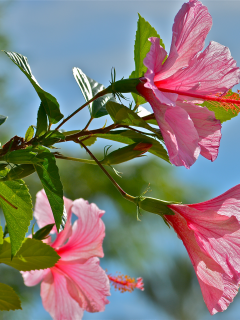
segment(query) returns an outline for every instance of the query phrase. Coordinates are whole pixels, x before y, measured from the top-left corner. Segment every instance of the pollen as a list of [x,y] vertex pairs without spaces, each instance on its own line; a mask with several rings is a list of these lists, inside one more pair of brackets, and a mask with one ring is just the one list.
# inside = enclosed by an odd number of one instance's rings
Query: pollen
[[108,275],[108,277],[115,290],[119,290],[121,293],[126,292],[131,292],[135,290],[136,288],[141,290],[142,292],[144,289],[143,279],[141,277],[136,279],[135,281],[135,278],[132,278],[127,275],[123,275],[119,273],[118,275],[114,276]]

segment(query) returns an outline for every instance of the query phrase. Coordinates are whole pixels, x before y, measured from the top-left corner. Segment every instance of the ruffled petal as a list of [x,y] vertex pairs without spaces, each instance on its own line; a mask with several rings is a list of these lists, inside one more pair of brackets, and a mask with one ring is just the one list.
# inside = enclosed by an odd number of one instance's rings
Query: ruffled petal
[[[37,221],[39,228],[41,228],[49,224],[54,224],[55,222],[50,205],[48,199],[44,190],[43,189],[37,193],[36,198],[35,210],[34,211],[34,216]],[[51,233],[56,233],[57,231],[56,227],[55,225],[51,231]]]
[[64,197],[63,196],[65,209],[67,212],[67,221],[64,228],[57,236],[55,240],[52,244],[53,249],[54,248],[57,248],[63,245],[71,235],[72,233],[71,216],[72,218],[72,207],[73,201]]
[[178,102],[177,105],[184,109],[189,115],[192,120],[200,138],[199,143],[201,147],[201,155],[209,160],[214,161],[217,157],[220,144],[221,134],[221,122],[216,119],[214,112],[209,110],[205,107],[198,106],[191,103],[182,103]]
[[170,76],[179,70],[187,66],[188,66],[190,59],[194,57],[197,53],[203,49],[206,36],[211,28],[212,24],[212,19],[210,15],[206,6],[203,6],[201,2],[196,0],[192,0],[187,3],[184,3],[182,7],[176,16],[174,22],[172,30],[173,32],[171,48],[169,56],[163,66],[162,73],[155,76],[155,81],[161,80]]
[[83,263],[78,264],[77,262],[73,264],[65,262],[60,261],[57,265],[58,269],[62,271],[68,278],[68,291],[71,296],[74,300],[78,302],[81,307],[89,312],[97,312],[104,311],[105,305],[109,303],[106,297],[110,295],[110,288],[109,281],[108,277],[103,269],[99,265],[99,258],[92,258]]
[[240,184],[239,184],[229,190],[221,195],[212,199],[201,203],[188,205],[188,207],[197,209],[198,210],[202,211],[206,210],[210,210],[214,211],[218,213],[218,215],[222,215],[230,217],[232,216],[236,217],[239,222],[240,220]]
[[73,202],[72,212],[77,215],[78,219],[74,223],[72,230],[72,234],[68,242],[57,251],[57,252],[61,257],[62,260],[88,259],[94,256],[104,257],[102,246],[102,243],[105,236],[105,227],[103,222],[101,218],[105,211],[100,210],[94,203],[90,204],[86,201],[82,199],[78,199]]
[[148,90],[145,88],[141,87],[143,93],[145,98],[151,105],[166,145],[171,163],[177,166],[184,166],[188,169],[195,162],[198,157],[200,153],[200,147],[198,143],[200,139],[196,129],[193,122],[186,111],[178,106],[174,107],[167,106],[161,103],[152,90]]
[[47,270],[49,269],[45,269],[43,270],[34,270],[30,271],[22,272],[21,273],[23,277],[24,283],[27,286],[34,286],[38,284],[43,279],[45,275],[48,271]]
[[197,237],[196,232],[189,228],[188,222],[182,214],[182,210],[187,210],[187,206],[181,205],[170,205],[171,209],[176,213],[172,216],[165,216],[166,220],[171,224],[186,248],[196,273],[202,292],[204,300],[210,313],[214,314],[217,312],[224,311],[233,300],[238,291],[238,286],[239,278],[238,274],[230,278],[225,272],[221,265],[214,260],[206,251],[201,249],[196,239]]
[[[161,71],[162,67],[162,63],[167,54],[165,50],[161,47],[160,43],[160,39],[155,37],[152,37],[148,39],[152,44],[150,50],[147,55],[143,62],[144,64],[148,69],[144,76],[146,76],[145,77],[147,81],[143,86],[144,87],[152,90],[159,101],[167,105],[175,106],[175,102],[177,98],[177,94],[171,93],[165,93],[158,90],[154,83],[154,78],[157,73]],[[144,95],[144,89],[140,84],[137,88],[140,94]]]
[[236,62],[232,57],[229,49],[226,47],[216,42],[212,41],[209,45],[203,52],[196,56],[189,62],[189,66],[184,69],[178,71],[170,77],[158,83],[156,87],[172,90],[177,90],[183,92],[205,96],[206,95],[222,94],[226,92],[240,81],[240,69],[236,66]]
[[50,313],[54,320],[81,320],[83,316],[83,309],[79,305],[79,304],[76,300],[72,298],[68,291],[68,286],[71,285],[71,281],[69,284],[69,279],[65,277],[64,273],[63,273],[55,267],[48,272],[41,284],[41,296],[44,308]]

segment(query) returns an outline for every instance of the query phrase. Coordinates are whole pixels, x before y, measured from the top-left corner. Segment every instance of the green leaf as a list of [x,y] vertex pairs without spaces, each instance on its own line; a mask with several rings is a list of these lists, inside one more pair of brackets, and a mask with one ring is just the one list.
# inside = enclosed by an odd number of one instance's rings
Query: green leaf
[[[238,105],[231,104],[229,107],[224,105],[223,104],[223,103],[215,101],[205,101],[199,105],[202,107],[206,106],[209,110],[214,112],[215,114],[216,119],[220,120],[221,123],[225,121],[227,121],[237,116],[238,115],[240,110]],[[239,100],[240,99],[239,94],[234,92],[231,90],[227,91],[229,92],[222,98],[228,99],[227,98]]]
[[42,162],[42,160],[38,158],[37,157],[37,153],[32,151],[32,149],[30,148],[28,149],[22,149],[13,151],[8,153],[0,158],[1,161],[5,161],[9,163],[20,164],[32,164],[40,162]]
[[38,108],[37,122],[36,137],[40,137],[41,136],[47,132],[48,126],[47,115],[45,109],[43,105],[43,103],[41,103],[39,109]]
[[33,236],[33,238],[38,240],[42,240],[46,238],[47,238],[47,237],[55,224],[49,224],[45,226],[37,231]]
[[[24,239],[29,226],[32,219],[32,203],[28,188],[23,180],[16,180],[14,181],[0,181],[0,195],[5,198],[8,202],[0,198],[0,204],[1,204],[6,221],[9,233],[11,239],[11,243],[12,255],[16,254],[20,248]],[[12,204],[13,206],[9,205]]]
[[5,122],[8,117],[1,115],[0,116],[0,125],[1,125]]
[[63,117],[63,116],[60,111],[59,104],[54,96],[47,92],[42,89],[35,78],[32,73],[26,57],[18,53],[4,51],[7,55],[19,68],[26,76],[29,80],[33,86],[37,93],[42,103],[51,123],[54,124],[60,121]]
[[34,129],[32,125],[30,125],[25,134],[25,141],[28,142],[31,140],[34,135]]
[[56,143],[60,141],[61,140],[65,140],[65,135],[62,133],[56,130],[51,130],[53,131],[49,131],[42,142],[43,145],[49,147],[47,146],[51,146]]
[[18,296],[12,288],[6,284],[0,283],[0,310],[3,311],[7,311],[19,309],[23,309],[21,307],[21,302]]
[[43,163],[34,165],[38,175],[40,179],[49,201],[52,210],[56,225],[57,229],[59,230],[62,221],[62,217],[64,208],[63,195],[63,189],[59,174],[58,168],[56,164],[56,160],[53,154],[47,150],[38,155],[38,158],[43,160]]
[[4,245],[0,245],[0,262],[8,265],[20,271],[24,271],[37,270],[49,268],[53,267],[57,262],[60,258],[59,256],[53,248],[39,240],[28,238],[26,238],[16,256],[11,259],[11,249],[10,238],[5,238],[3,244]]
[[[94,97],[97,93],[105,89],[103,85],[88,77],[83,73],[81,69],[75,67],[74,69],[73,67],[73,74],[75,79],[79,86],[86,101],[88,101]],[[100,97],[91,103],[90,102],[89,109],[92,118],[98,118],[107,115],[108,113],[105,106],[108,101],[116,101],[116,100],[113,95],[114,94],[108,94],[101,97]]]
[[[160,38],[160,37],[155,29],[139,14],[139,17],[137,25],[136,38],[135,40],[134,51],[135,69],[130,76],[130,78],[138,78],[143,77],[146,71],[147,71],[147,67],[144,66],[143,61],[147,54],[150,50],[151,44],[148,40],[149,37],[156,37]],[[142,97],[133,93],[133,97],[135,101],[136,105],[138,105],[146,103],[146,100]],[[163,43],[161,38],[160,40],[160,44],[164,49],[165,47]]]
[[0,179],[0,180],[4,181],[11,180],[18,180],[26,177],[30,175],[35,172],[35,168],[34,167],[32,164],[22,164],[14,167],[10,170],[9,171],[4,177],[5,178]]
[[[84,145],[86,146],[90,146],[94,144],[97,140],[97,137],[93,136],[89,137],[88,139],[84,140],[83,140]],[[80,144],[81,148],[84,148],[81,146]],[[84,139],[84,137],[82,138]]]
[[138,143],[143,142],[152,144],[152,146],[149,150],[149,152],[161,158],[169,163],[170,163],[168,155],[165,149],[164,148],[159,141],[154,139],[147,136],[133,131],[127,130],[117,130],[110,133],[102,134],[96,134],[97,137],[114,141],[120,142],[126,144],[132,144],[138,142]]
[[1,225],[0,227],[0,244],[4,243],[3,242],[3,230]]
[[153,128],[144,120],[136,113],[125,106],[114,102],[109,101],[106,106],[107,110],[113,121],[119,124],[131,126],[135,126],[144,128],[155,133],[160,140],[164,141],[160,131]]

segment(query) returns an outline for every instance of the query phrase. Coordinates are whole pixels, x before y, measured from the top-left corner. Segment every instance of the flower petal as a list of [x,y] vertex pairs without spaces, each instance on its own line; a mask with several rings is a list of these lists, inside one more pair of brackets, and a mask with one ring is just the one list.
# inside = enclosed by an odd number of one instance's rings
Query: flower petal
[[230,217],[232,216],[236,217],[239,222],[240,220],[240,184],[239,184],[229,190],[221,195],[212,199],[201,203],[188,205],[188,207],[193,208],[194,208],[201,211],[208,210],[216,211],[219,215],[222,215]]
[[[39,228],[41,228],[49,224],[53,224],[55,223],[53,215],[48,199],[44,190],[43,189],[37,193],[36,197],[36,201],[34,213],[34,217],[36,218]],[[51,233],[56,233],[57,231],[56,227],[55,225],[51,231]]]
[[232,57],[229,49],[226,47],[216,42],[212,41],[209,45],[203,52],[196,56],[189,62],[189,66],[184,69],[178,71],[170,77],[158,83],[157,86],[162,88],[166,88],[170,90],[176,90],[189,93],[201,95],[212,95],[226,92],[240,81],[240,69],[236,66],[236,62]]
[[72,209],[73,213],[78,216],[78,220],[75,221],[72,230],[72,234],[68,242],[57,251],[57,252],[61,257],[62,260],[87,259],[96,256],[103,257],[102,243],[105,236],[105,227],[103,222],[101,218],[105,211],[100,210],[94,203],[90,204],[86,201],[82,199],[74,200]]
[[137,91],[145,97],[143,92],[147,90],[142,87],[144,87],[153,90],[154,93],[157,98],[160,102],[168,105],[175,106],[175,102],[177,98],[177,94],[171,93],[165,93],[158,90],[154,83],[154,78],[157,73],[161,71],[162,67],[162,63],[167,54],[165,50],[161,47],[160,43],[160,39],[155,37],[150,37],[149,40],[152,44],[150,50],[147,55],[143,62],[144,64],[148,69],[144,76],[147,80],[147,82],[142,86],[141,84],[137,86]]
[[38,284],[44,277],[47,272],[48,269],[43,269],[45,270],[34,270],[30,271],[22,272],[21,273],[23,277],[24,283],[27,286],[34,286]]
[[188,66],[190,59],[194,57],[197,53],[203,49],[206,36],[211,28],[212,24],[212,19],[210,15],[206,6],[203,6],[201,2],[196,0],[191,0],[187,3],[184,3],[182,7],[176,16],[174,22],[172,30],[173,32],[171,48],[169,56],[163,66],[163,72],[155,77],[155,82],[166,78],[177,72],[179,70],[187,66]]
[[57,236],[55,240],[52,244],[53,249],[54,248],[57,248],[63,245],[71,235],[72,233],[71,216],[72,218],[72,207],[73,201],[64,197],[63,196],[64,201],[64,205],[67,212],[67,221],[64,228]]
[[110,295],[110,288],[109,281],[108,277],[103,269],[99,265],[99,258],[92,258],[83,263],[76,263],[72,264],[67,262],[61,261],[56,265],[68,278],[68,291],[71,296],[76,300],[83,309],[89,312],[97,312],[104,311],[105,305],[109,303],[106,297]]
[[191,103],[182,103],[178,102],[177,105],[184,109],[189,115],[192,120],[200,138],[199,143],[201,147],[201,155],[209,160],[214,161],[217,157],[220,144],[221,134],[221,122],[216,119],[214,112],[209,110],[205,107],[198,106]]
[[54,320],[81,320],[83,316],[83,309],[79,305],[79,304],[76,300],[72,298],[68,291],[68,285],[69,281],[64,274],[54,267],[48,273],[44,279],[41,285],[41,296],[44,308],[50,313]]
[[[196,273],[202,292],[204,300],[210,313],[213,314],[220,311],[224,311],[233,300],[238,291],[239,274],[233,277],[229,277],[221,266],[213,259],[204,251],[200,248],[196,239],[197,237],[195,231],[189,228],[187,221],[183,215],[183,210],[193,211],[186,205],[171,205],[169,206],[176,214],[172,216],[165,216],[166,220],[171,224],[186,248]],[[222,217],[224,221],[227,219]]]

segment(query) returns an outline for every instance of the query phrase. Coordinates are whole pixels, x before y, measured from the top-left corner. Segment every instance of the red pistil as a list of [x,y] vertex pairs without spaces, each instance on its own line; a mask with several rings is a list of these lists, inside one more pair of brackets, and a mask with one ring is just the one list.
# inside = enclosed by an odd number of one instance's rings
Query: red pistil
[[131,292],[135,289],[137,288],[143,291],[144,289],[143,279],[141,278],[137,278],[136,280],[133,278],[128,277],[130,276],[125,275],[125,276],[120,274],[116,276],[114,276],[108,275],[108,277],[115,289],[118,290],[123,293],[124,292]]
[[[180,95],[187,96],[203,100],[214,101],[222,103],[233,104],[240,105],[240,98],[239,93],[232,93],[232,95],[229,95],[229,93],[223,96],[215,95],[205,95],[190,93],[176,90],[172,90],[164,88],[160,88],[158,87],[159,90],[163,92],[175,93]],[[231,98],[228,97],[233,96],[235,97],[235,99]],[[157,87],[157,82],[155,84]],[[224,97],[229,96],[226,98]]]

